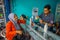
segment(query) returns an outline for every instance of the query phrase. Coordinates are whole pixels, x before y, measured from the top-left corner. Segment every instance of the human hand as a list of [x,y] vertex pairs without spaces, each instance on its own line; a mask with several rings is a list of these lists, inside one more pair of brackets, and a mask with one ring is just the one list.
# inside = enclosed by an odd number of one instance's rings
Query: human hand
[[17,30],[16,33],[22,35],[23,32],[21,30]]
[[40,23],[43,24],[43,20],[40,20]]

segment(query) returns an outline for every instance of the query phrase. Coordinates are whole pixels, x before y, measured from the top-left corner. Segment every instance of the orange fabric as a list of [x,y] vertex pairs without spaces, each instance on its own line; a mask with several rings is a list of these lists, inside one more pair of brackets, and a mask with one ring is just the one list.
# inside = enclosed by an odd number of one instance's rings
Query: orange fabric
[[27,22],[24,20],[19,20],[19,23],[25,24]]
[[[16,35],[16,29],[14,25],[10,20],[6,25],[6,36],[7,40],[12,40],[15,35]],[[18,20],[18,24],[22,23],[25,24],[27,22],[24,20]]]
[[6,36],[7,40],[12,40],[13,38],[16,34],[16,30],[13,23],[10,21],[6,24]]

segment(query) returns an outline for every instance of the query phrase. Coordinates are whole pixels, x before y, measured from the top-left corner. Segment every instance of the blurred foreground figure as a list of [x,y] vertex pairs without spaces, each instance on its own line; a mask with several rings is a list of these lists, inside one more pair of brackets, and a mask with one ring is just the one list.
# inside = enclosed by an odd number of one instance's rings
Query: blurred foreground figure
[[12,13],[10,13],[10,15],[8,17],[10,21],[7,22],[6,27],[6,36],[7,40],[12,40],[16,35],[20,35],[18,36],[22,35],[23,32],[22,32],[21,28],[17,22],[18,22],[18,18],[17,15],[16,15]]

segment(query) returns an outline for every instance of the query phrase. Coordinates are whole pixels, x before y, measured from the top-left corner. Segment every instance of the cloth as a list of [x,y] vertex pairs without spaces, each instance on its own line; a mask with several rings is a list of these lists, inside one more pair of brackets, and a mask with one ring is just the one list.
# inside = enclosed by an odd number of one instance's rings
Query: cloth
[[19,30],[20,28],[17,22],[17,21],[14,20],[14,14],[12,12],[11,15],[10,13],[8,17],[10,21],[7,22],[6,27],[6,36],[7,40],[12,40],[13,38],[16,34],[16,30]]
[[45,14],[44,13],[39,16],[43,21],[44,21],[48,23],[49,23],[53,24],[54,20],[54,15],[51,13],[49,13],[46,17]]
[[[53,24],[54,22],[54,15],[51,13],[49,13],[46,17],[45,14],[44,13],[38,16],[44,21],[48,23],[49,23]],[[50,31],[53,31],[53,27],[48,27],[49,32]],[[40,24],[40,27],[41,25],[44,29],[44,24]]]
[[6,36],[7,40],[12,40],[13,38],[16,34],[16,29],[14,25],[11,21],[8,21],[6,25]]
[[19,20],[19,23],[26,24],[26,21],[24,20]]
[[9,20],[13,23],[16,29],[16,30],[20,30],[20,28],[18,24],[17,25],[17,21],[14,20],[14,14],[12,13],[10,13],[9,17],[8,15]]

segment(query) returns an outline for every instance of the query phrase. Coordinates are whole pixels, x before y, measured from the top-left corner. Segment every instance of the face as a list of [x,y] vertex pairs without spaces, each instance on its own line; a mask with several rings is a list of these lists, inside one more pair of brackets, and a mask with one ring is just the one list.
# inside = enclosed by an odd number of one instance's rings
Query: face
[[18,19],[17,15],[14,15],[14,16],[15,21],[19,20]]
[[44,13],[47,14],[51,11],[47,9],[49,8],[44,8]]
[[20,19],[23,20],[24,19],[21,15]]

